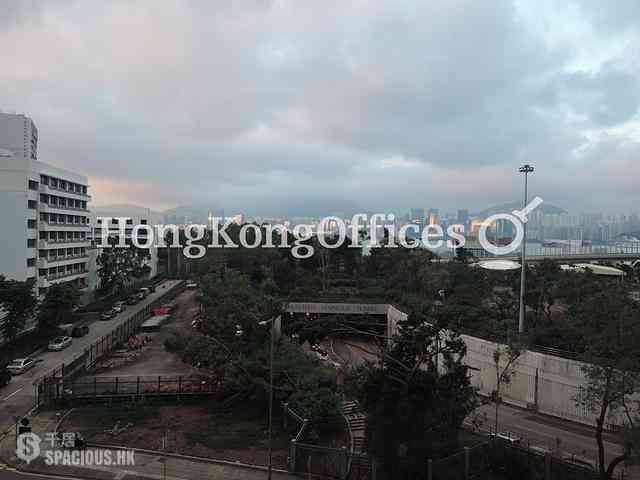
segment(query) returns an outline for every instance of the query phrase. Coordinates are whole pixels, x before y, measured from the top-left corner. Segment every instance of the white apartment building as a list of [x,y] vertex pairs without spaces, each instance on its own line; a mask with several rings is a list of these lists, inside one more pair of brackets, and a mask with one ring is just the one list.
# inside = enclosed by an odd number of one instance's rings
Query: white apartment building
[[[104,230],[109,231],[108,235],[118,235],[120,228],[118,218],[127,218],[124,225],[125,238],[130,240],[134,225],[148,225],[155,230],[155,226],[162,223],[162,215],[147,208],[131,205],[112,205],[114,206],[97,207],[92,211],[90,219],[91,227],[89,238],[92,246],[89,252],[89,272],[88,287],[91,292],[99,287],[99,267],[97,259],[102,249],[101,241]],[[154,245],[149,248],[150,259],[146,263],[150,267],[149,278],[155,277],[158,273],[158,248]],[[140,239],[145,238],[145,229],[139,231]]]
[[2,248],[0,252],[0,273],[9,279],[21,280],[34,279],[38,297],[44,295],[50,286],[57,283],[71,283],[82,289],[86,288],[88,273],[87,268],[89,240],[89,210],[88,177],[37,161],[37,130],[30,119],[26,116],[0,113],[0,219],[2,223]]
[[0,147],[12,152],[18,157],[37,161],[38,131],[32,120],[27,116],[20,114],[10,114],[0,112]]

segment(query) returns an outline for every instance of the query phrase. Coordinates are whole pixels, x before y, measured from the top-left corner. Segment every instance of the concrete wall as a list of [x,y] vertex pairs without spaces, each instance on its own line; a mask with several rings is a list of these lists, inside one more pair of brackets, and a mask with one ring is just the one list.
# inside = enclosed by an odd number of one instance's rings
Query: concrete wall
[[[591,425],[595,424],[596,413],[576,407],[574,399],[579,391],[579,386],[585,383],[585,377],[582,368],[582,362],[529,351],[524,351],[515,364],[514,373],[510,384],[502,387],[503,402],[526,408],[530,408],[549,415]],[[488,395],[495,389],[496,379],[496,370],[492,355],[499,344],[467,335],[462,335],[468,349],[466,362],[471,368],[472,384],[478,388],[482,394]],[[622,424],[622,418],[614,415],[606,420],[611,426]]]

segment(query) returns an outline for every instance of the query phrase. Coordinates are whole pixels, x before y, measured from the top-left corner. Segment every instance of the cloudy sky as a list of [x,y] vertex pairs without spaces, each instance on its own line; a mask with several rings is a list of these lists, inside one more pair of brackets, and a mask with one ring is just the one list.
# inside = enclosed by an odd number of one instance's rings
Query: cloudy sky
[[521,198],[521,179],[516,170],[524,161],[537,167],[530,189],[547,201],[575,211],[627,211],[640,209],[640,2],[636,0],[501,0],[361,1],[332,0],[98,1],[5,1],[0,12],[0,109],[31,115],[40,130],[39,159],[90,175],[95,204],[132,203],[161,209],[189,203],[255,214],[297,213],[347,205],[369,210],[404,211],[411,207],[478,208]]

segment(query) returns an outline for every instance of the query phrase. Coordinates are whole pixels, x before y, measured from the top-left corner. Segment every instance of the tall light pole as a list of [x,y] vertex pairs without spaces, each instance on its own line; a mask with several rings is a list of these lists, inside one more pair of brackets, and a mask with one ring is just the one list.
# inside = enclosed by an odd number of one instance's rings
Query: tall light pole
[[[521,248],[521,270],[520,293],[519,318],[518,331],[520,335],[524,334],[525,330],[526,307],[525,306],[526,278],[526,251],[527,229],[527,223],[523,223],[523,234],[524,232]],[[534,172],[534,167],[530,165],[526,164],[519,168],[519,172],[524,174],[524,196],[523,209],[526,208],[528,201],[528,174]]]

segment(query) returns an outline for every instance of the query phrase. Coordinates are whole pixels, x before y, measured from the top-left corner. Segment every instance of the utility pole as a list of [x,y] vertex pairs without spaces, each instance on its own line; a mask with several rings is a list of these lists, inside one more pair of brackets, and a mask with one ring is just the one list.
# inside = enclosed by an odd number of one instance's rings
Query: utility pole
[[[521,248],[521,270],[520,293],[519,316],[518,330],[519,335],[523,335],[525,331],[526,308],[525,304],[526,284],[526,251],[527,229],[527,223],[523,221],[523,234],[524,232]],[[528,174],[534,172],[534,167],[530,165],[526,164],[519,168],[519,172],[524,174],[524,196],[523,209],[526,208],[528,201]]]

